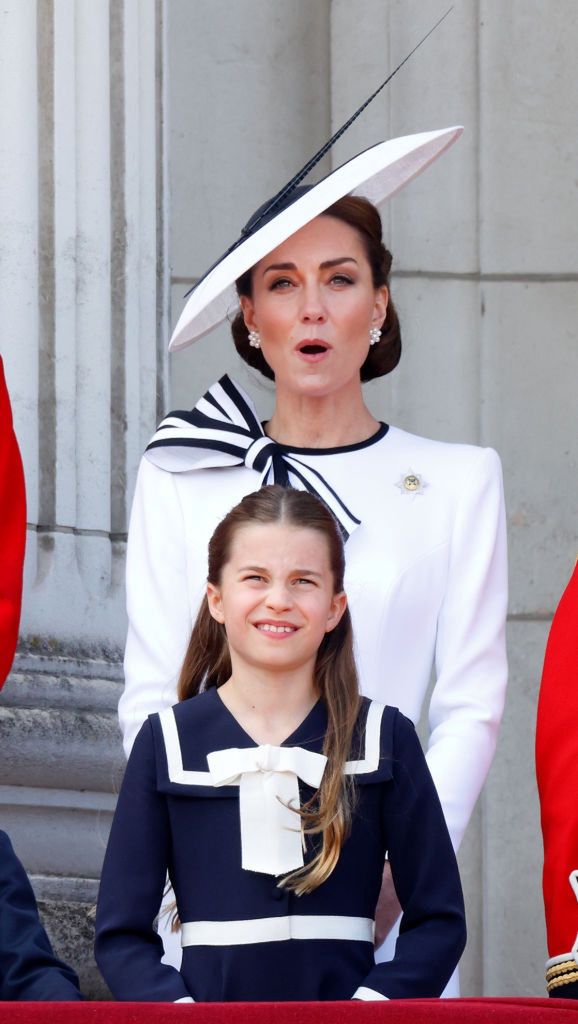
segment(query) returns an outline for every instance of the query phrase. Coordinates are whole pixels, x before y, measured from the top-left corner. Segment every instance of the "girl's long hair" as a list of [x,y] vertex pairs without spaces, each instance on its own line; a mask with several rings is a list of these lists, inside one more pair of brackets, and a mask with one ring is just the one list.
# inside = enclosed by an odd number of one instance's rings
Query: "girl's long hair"
[[[349,833],[355,793],[351,776],[344,775],[344,766],[349,757],[360,701],[358,681],[353,652],[353,638],[350,614],[347,608],[337,626],[325,635],[318,651],[315,668],[315,683],[327,709],[328,723],[323,748],[327,763],[319,790],[299,811],[305,834],[322,837],[314,845],[317,852],[306,865],[285,877],[279,884],[300,894],[312,891],[330,875],[336,864],[344,841]],[[305,491],[273,485],[247,495],[218,525],[209,543],[208,582],[219,587],[223,569],[230,557],[232,543],[237,530],[246,525],[280,523],[293,527],[315,530],[325,539],[328,549],[335,594],[343,590],[345,559],[339,526],[330,511],[317,499]],[[205,596],[195,622],[178,683],[178,700],[185,700],[206,689],[224,684],[231,677],[231,662],[225,628],[212,617]]]

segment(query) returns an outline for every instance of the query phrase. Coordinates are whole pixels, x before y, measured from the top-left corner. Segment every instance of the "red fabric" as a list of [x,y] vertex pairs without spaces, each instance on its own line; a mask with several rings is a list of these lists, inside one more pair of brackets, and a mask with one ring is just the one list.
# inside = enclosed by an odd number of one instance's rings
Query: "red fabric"
[[536,763],[544,847],[543,887],[549,956],[555,956],[570,952],[578,932],[578,902],[568,880],[571,871],[578,867],[578,571],[577,566],[556,610],[547,645],[538,706],[536,742]]
[[6,679],[12,663],[17,641],[20,616],[22,589],[22,573],[25,543],[26,515],[24,477],[18,444],[13,429],[11,408],[5,380],[2,360],[0,357],[0,689]]
[[236,1004],[232,1003],[195,1004],[131,1003],[0,1003],[0,1024],[42,1024],[47,1021],[64,1024],[173,1024],[186,1018],[197,1024],[314,1024],[430,1024],[487,1024],[524,1024],[527,1020],[531,1024],[578,1024],[578,1003],[561,999],[487,999],[410,1000],[383,1002],[261,1003]]

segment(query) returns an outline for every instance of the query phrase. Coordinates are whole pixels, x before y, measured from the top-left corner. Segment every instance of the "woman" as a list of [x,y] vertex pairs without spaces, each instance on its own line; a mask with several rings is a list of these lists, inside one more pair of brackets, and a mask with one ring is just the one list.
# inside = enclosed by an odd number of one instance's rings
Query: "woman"
[[225,317],[231,302],[227,286],[237,280],[242,313],[232,322],[236,346],[245,360],[275,378],[276,406],[264,433],[246,398],[227,378],[212,388],[192,413],[169,416],[156,434],[141,465],[131,520],[127,567],[129,627],[126,655],[126,687],[119,710],[128,751],[145,716],[174,702],[179,669],[206,578],[206,546],[216,523],[245,495],[272,478],[316,491],[330,504],[348,535],[346,585],[354,628],[362,693],[399,707],[415,723],[419,719],[433,664],[437,675],[429,710],[430,733],[427,756],[455,849],[460,842],[491,762],[503,705],[506,676],[504,628],[507,595],[504,509],[499,459],[492,450],[430,441],[375,421],[364,402],[361,383],[392,371],[400,356],[400,330],[387,285],[391,256],[382,245],[380,215],[367,203],[347,197],[352,191],[381,202],[431,163],[460,133],[452,129],[381,143],[355,158],[308,191],[287,188],[251,220],[243,237],[206,276],[193,293],[172,338],[173,349],[190,343]]
[[[338,525],[326,507],[309,493],[274,485],[248,495],[218,525],[209,544],[207,589],[192,634],[179,683],[180,704],[146,720],[130,757],[113,824],[100,887],[95,946],[98,963],[115,997],[126,1000],[219,1001],[382,999],[439,996],[466,942],[463,903],[456,861],[439,802],[413,727],[396,709],[360,698],[353,654],[353,637],[343,585],[345,558]],[[374,964],[373,921],[386,849],[404,908],[400,937],[392,963]],[[168,869],[174,887],[184,948],[181,972],[161,962],[162,944],[152,928]]]

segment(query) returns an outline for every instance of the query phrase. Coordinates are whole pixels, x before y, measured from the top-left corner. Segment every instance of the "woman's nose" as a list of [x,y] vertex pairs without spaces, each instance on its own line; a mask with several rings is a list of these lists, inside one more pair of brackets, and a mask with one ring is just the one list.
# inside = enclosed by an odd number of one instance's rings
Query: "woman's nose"
[[306,323],[320,323],[325,321],[326,317],[326,312],[325,307],[321,293],[317,286],[313,285],[308,287],[304,288],[302,297],[301,316],[302,321]]

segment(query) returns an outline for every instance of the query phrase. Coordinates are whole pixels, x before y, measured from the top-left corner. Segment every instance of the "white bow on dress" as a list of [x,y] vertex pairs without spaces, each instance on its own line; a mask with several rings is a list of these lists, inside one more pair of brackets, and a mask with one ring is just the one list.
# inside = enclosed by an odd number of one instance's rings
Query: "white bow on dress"
[[207,760],[213,786],[240,785],[240,819],[243,869],[278,876],[303,866],[302,826],[297,811],[300,806],[298,778],[316,790],[320,785],[327,760],[326,756],[298,747],[283,747],[264,745],[250,748],[231,748],[207,754]]

